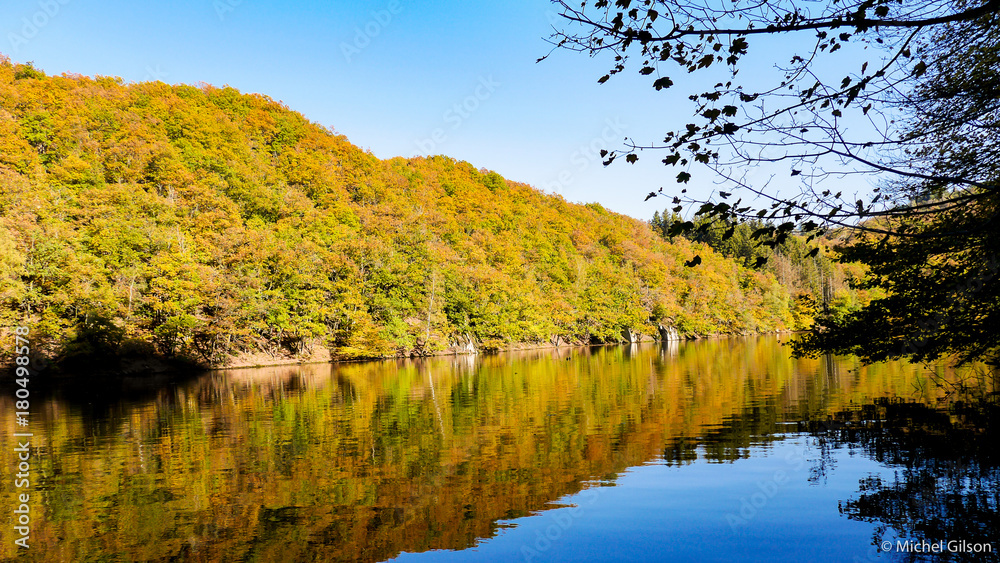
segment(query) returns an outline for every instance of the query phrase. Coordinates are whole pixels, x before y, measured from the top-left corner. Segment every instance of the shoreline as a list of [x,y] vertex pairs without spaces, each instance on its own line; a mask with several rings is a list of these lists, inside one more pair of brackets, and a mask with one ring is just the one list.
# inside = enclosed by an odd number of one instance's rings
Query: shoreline
[[649,338],[633,342],[625,342],[590,344],[572,344],[568,343],[556,344],[541,344],[517,343],[499,350],[477,351],[454,351],[450,349],[437,353],[375,357],[312,359],[293,359],[279,360],[268,363],[237,363],[203,369],[208,372],[215,371],[303,365],[357,363],[396,360],[415,360],[423,358],[434,358],[450,356],[466,356],[495,355],[512,352],[566,348],[570,349],[591,348],[606,346],[617,346],[692,341],[712,339],[756,337],[773,335],[792,334],[798,332],[792,330],[775,330],[777,331],[743,334],[715,334],[666,340]]
[[[86,371],[104,380],[148,379],[153,380],[162,380],[170,374],[215,372],[219,371],[324,364],[342,364],[394,360],[413,360],[432,357],[493,355],[530,350],[575,349],[614,346],[693,341],[711,339],[757,337],[770,335],[795,334],[793,330],[777,330],[765,332],[742,334],[717,334],[689,336],[674,339],[640,338],[634,341],[590,344],[561,341],[557,343],[513,343],[501,349],[480,350],[472,346],[452,346],[439,352],[402,355],[347,358],[334,356],[327,347],[317,346],[315,351],[307,357],[275,357],[263,352],[248,353],[232,357],[222,364],[206,365],[183,358],[164,358],[155,356],[135,357],[104,357],[64,364],[45,358],[32,361],[34,365],[42,364],[40,372],[50,374],[54,379],[67,381],[75,378],[71,374]],[[4,362],[2,369],[15,367],[13,363]]]

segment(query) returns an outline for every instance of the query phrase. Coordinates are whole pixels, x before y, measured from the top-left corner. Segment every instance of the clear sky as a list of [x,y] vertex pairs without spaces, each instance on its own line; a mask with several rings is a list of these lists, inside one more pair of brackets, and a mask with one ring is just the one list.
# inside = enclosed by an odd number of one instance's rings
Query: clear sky
[[[115,75],[131,82],[156,79],[169,83],[228,85],[245,92],[259,92],[281,101],[310,120],[332,128],[380,158],[443,153],[578,202],[598,201],[610,209],[646,220],[669,203],[662,197],[643,202],[644,195],[662,186],[676,191],[675,170],[659,163],[661,156],[648,155],[632,166],[620,160],[605,169],[597,153],[602,148],[621,148],[625,135],[642,142],[658,141],[667,130],[687,122],[692,108],[685,99],[695,88],[680,75],[674,88],[658,93],[633,69],[600,86],[596,80],[610,68],[608,60],[560,50],[541,63],[535,61],[551,49],[544,39],[560,21],[548,0],[510,0],[503,2],[388,0],[345,2],[238,0],[10,0],[0,5],[0,52],[16,62],[31,62],[49,74]],[[706,173],[692,183],[695,194],[712,187]]]

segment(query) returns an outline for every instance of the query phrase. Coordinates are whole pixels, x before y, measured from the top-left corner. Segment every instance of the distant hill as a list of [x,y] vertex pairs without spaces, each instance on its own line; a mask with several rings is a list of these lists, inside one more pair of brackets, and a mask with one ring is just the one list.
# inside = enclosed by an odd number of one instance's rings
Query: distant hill
[[[791,327],[790,295],[770,273],[757,272],[692,241],[665,242],[644,222],[608,211],[598,204],[579,205],[447,157],[380,160],[349,143],[347,139],[264,96],[223,88],[153,83],[127,84],[113,77],[47,76],[32,67],[0,58],[0,317],[4,326],[30,325],[34,341],[62,358],[152,354],[188,358],[204,364],[265,363],[268,358],[347,358],[432,354],[463,348],[491,349],[555,343],[620,342],[623,338],[658,337],[661,325],[689,335],[772,331]],[[683,267],[696,253],[704,260],[698,268]]]

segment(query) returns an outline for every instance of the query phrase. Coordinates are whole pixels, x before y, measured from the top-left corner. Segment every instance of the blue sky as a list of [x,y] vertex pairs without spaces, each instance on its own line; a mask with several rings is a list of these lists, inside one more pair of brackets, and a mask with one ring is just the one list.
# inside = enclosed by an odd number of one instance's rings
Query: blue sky
[[[535,61],[551,49],[545,41],[557,19],[549,0],[512,0],[505,2],[374,0],[367,2],[268,2],[261,0],[185,0],[133,2],[118,0],[13,0],[0,4],[0,52],[17,62],[32,61],[48,74],[116,75],[130,82],[158,79],[168,83],[206,83],[266,94],[318,123],[329,126],[380,158],[442,153],[578,202],[596,201],[613,210],[646,219],[669,204],[663,197],[644,202],[644,195],[662,186],[676,191],[676,169],[664,167],[652,153],[633,165],[620,161],[605,169],[597,153],[602,147],[619,148],[626,135],[645,142],[661,139],[667,130],[687,122],[692,110],[685,97],[695,88],[686,76],[675,77],[676,87],[658,93],[633,69],[600,86],[596,80],[611,67],[607,58],[592,59],[582,54],[559,50],[540,64]],[[707,173],[694,179],[691,191],[705,194],[712,186]]]

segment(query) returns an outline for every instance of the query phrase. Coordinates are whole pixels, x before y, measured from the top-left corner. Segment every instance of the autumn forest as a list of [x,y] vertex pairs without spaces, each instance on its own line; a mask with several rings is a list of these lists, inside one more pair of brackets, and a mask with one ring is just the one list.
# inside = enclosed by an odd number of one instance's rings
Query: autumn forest
[[356,561],[416,563],[587,561],[1000,561],[1000,463],[990,433],[1000,419],[1000,220],[1000,96],[1000,1],[688,2],[615,0],[490,2],[243,2],[239,0],[130,4],[41,1],[0,3],[6,41],[0,54],[0,340],[2,448],[0,561]]
[[708,229],[695,236],[669,238],[658,213],[649,223],[608,211],[599,204],[580,205],[445,156],[379,160],[339,135],[265,96],[216,87],[124,82],[114,77],[54,76],[5,59],[0,64],[0,311],[5,326],[30,323],[48,355],[67,362],[96,355],[175,357],[208,366],[266,363],[275,359],[341,359],[428,355],[451,351],[769,332],[807,328],[817,307],[856,310],[868,296],[847,287],[863,271],[835,263],[826,247],[816,256],[795,236],[765,262],[753,259],[763,252],[742,228],[732,240],[714,241]]

